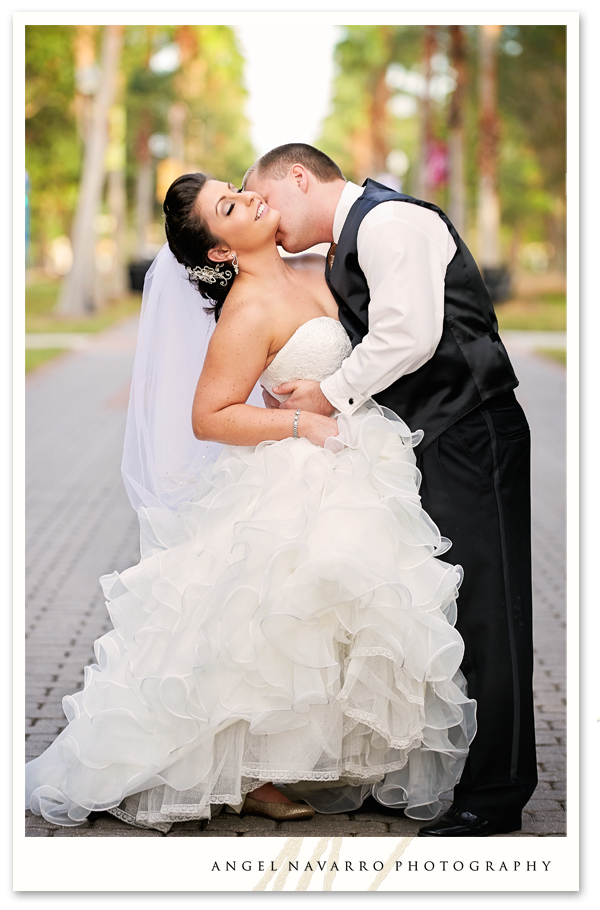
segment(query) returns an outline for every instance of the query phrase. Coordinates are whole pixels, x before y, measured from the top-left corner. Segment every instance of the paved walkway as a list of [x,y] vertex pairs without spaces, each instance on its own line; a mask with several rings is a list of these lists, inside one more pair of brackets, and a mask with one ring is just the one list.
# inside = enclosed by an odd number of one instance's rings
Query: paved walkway
[[524,353],[531,353],[541,349],[547,349],[562,350],[566,349],[567,332],[547,331],[512,331],[508,330],[502,332],[502,339],[505,345],[510,349],[513,354]]
[[[93,662],[92,642],[111,628],[98,581],[99,575],[122,570],[139,559],[137,520],[124,491],[119,471],[137,322],[131,321],[97,336],[83,351],[72,351],[33,372],[27,382],[27,599],[26,760],[39,756],[66,724],[61,705],[62,697],[82,687],[84,665]],[[521,384],[517,392],[530,421],[533,437],[533,511],[535,642],[536,653],[535,692],[540,784],[525,812],[523,829],[518,836],[564,835],[566,782],[565,767],[565,371],[559,365],[524,352],[517,343],[509,348]],[[226,814],[207,822],[175,824],[168,836],[409,836],[417,833],[418,822],[374,813],[358,813],[353,816],[318,816],[307,822],[281,823]],[[164,836],[157,832],[131,828],[105,813],[96,814],[81,828],[60,828],[34,816],[26,818],[28,836]]]
[[26,349],[63,349],[82,350],[90,346],[94,342],[95,335],[89,332],[84,333],[72,332],[67,332],[57,333],[34,333],[26,334],[25,339],[25,345]]

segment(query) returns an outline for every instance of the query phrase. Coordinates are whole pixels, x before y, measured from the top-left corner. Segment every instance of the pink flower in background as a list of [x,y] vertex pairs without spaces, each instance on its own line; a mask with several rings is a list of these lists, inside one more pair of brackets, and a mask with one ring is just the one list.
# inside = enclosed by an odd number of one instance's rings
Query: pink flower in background
[[435,187],[441,186],[446,182],[448,174],[448,157],[446,143],[439,141],[435,141],[429,147],[427,156],[428,178],[428,182],[430,186]]

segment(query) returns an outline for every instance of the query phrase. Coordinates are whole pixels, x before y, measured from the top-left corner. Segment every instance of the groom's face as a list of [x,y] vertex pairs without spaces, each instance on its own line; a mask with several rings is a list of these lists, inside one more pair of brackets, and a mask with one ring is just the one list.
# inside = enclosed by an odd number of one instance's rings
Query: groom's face
[[306,195],[299,189],[298,184],[291,173],[286,177],[278,180],[258,176],[253,172],[246,181],[245,189],[260,194],[270,208],[279,212],[281,217],[275,239],[277,243],[288,253],[297,253],[309,249],[315,242],[311,225],[312,220],[308,211]]

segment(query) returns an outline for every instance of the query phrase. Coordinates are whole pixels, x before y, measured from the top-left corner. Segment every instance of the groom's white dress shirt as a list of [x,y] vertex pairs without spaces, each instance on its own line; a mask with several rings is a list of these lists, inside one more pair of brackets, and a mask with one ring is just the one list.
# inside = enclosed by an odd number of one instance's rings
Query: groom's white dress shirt
[[[338,411],[350,415],[368,398],[389,386],[401,376],[415,371],[432,357],[440,341],[443,325],[445,272],[456,251],[456,245],[444,222],[435,212],[418,205],[397,201],[388,201],[375,206],[363,219],[357,236],[358,262],[368,282],[370,296],[368,333],[336,372],[321,383],[322,392]],[[333,240],[337,243],[351,207],[365,189],[348,181],[343,190],[334,217]]]

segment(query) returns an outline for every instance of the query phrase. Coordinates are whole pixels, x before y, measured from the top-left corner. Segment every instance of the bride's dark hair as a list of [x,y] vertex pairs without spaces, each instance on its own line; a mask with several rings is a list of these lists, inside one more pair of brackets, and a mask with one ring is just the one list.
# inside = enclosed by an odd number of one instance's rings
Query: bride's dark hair
[[197,289],[203,298],[211,302],[212,306],[206,307],[206,312],[214,314],[216,322],[219,317],[223,304],[235,278],[234,270],[229,263],[218,264],[208,258],[208,251],[222,245],[222,241],[211,232],[201,217],[196,202],[200,192],[211,177],[201,173],[191,173],[180,176],[172,183],[167,192],[163,205],[165,220],[165,232],[170,249],[177,260],[190,269],[205,268],[216,271],[213,276],[216,280],[212,283],[205,282],[201,279],[190,274],[190,281]]

